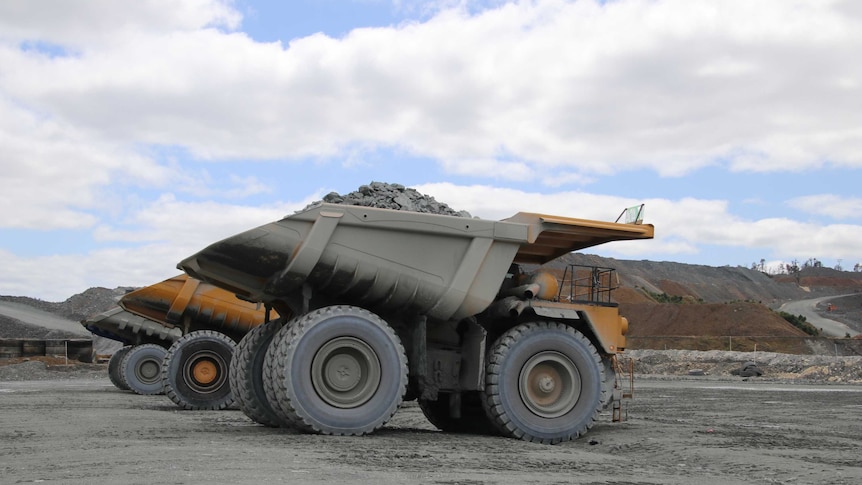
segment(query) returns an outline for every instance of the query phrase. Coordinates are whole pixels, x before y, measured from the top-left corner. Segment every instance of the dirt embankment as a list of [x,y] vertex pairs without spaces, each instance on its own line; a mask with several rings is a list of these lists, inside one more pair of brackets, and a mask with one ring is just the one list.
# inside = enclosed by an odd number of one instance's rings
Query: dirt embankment
[[629,336],[638,337],[661,335],[676,336],[772,336],[805,337],[806,333],[793,326],[778,314],[759,304],[748,302],[734,302],[714,304],[688,304],[620,303],[620,311],[631,321]]
[[753,301],[775,308],[783,301],[812,298],[812,293],[826,295],[840,293],[841,287],[810,287],[806,290],[793,280],[781,279],[748,268],[727,266],[717,267],[669,262],[621,260],[588,254],[570,254],[553,263],[558,266],[573,264],[606,267],[616,269],[621,286],[645,294],[664,294],[680,297],[690,302],[721,303],[733,301]]
[[5,304],[3,307],[16,312],[0,310],[0,338],[56,339],[71,338],[80,338],[84,331],[79,322],[87,317],[109,309],[116,304],[117,299],[130,290],[130,287],[119,287],[112,290],[96,287],[75,295],[62,302],[49,302],[34,298],[18,296],[0,296],[0,304]]
[[805,355],[768,352],[739,352],[729,351],[655,350],[645,349],[627,351],[625,356],[633,359],[635,375],[670,378],[717,379],[740,380],[733,374],[742,368],[746,363],[753,362],[763,371],[763,375],[752,379],[762,381],[769,381],[803,383],[843,383],[862,384],[862,356]]
[[[551,264],[552,269],[561,273],[566,264],[606,267],[616,269],[619,287],[614,293],[614,300],[620,304],[620,312],[630,321],[629,348],[759,350],[792,353],[835,353],[833,340],[812,337],[786,321],[775,311],[788,302],[825,298],[823,305],[817,309],[823,317],[841,322],[851,328],[862,330],[862,274],[823,268],[804,268],[798,276],[772,276],[744,267],[714,267],[666,262],[616,260],[592,255],[571,254]],[[862,344],[852,340],[840,343],[839,353],[853,354],[862,352]],[[837,298],[845,293],[852,296]]]

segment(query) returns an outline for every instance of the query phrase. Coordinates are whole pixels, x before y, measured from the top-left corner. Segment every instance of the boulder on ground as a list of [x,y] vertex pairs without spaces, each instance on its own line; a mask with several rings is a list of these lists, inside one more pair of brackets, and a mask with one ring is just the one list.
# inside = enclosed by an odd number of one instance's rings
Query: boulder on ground
[[763,370],[755,363],[750,361],[745,363],[738,369],[732,370],[731,374],[740,376],[741,377],[758,377],[763,375]]

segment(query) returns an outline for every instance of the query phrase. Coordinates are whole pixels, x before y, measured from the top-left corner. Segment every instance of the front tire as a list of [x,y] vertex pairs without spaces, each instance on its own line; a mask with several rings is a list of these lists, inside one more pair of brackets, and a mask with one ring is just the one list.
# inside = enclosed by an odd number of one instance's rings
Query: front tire
[[388,324],[375,314],[357,307],[347,306],[332,306],[316,310],[294,320],[290,327],[282,330],[270,346],[265,364],[270,367],[270,404],[275,403],[294,426],[302,431],[336,435],[361,435],[373,432],[385,424],[394,414],[402,400],[407,387],[407,360],[400,340]]
[[163,393],[162,379],[161,374],[166,351],[163,347],[155,344],[143,344],[131,348],[124,356],[121,366],[122,379],[131,390],[138,394],[145,395],[154,395]]
[[486,373],[486,384],[483,403],[488,416],[503,435],[527,441],[550,444],[576,439],[592,427],[602,405],[604,376],[601,358],[587,338],[573,328],[554,322],[534,322],[516,326],[502,335],[492,347]]
[[189,410],[223,410],[233,404],[234,400],[229,381],[229,369],[236,345],[234,341],[225,335],[211,330],[201,330],[187,334],[176,341],[167,352],[162,377],[166,395],[181,408]]

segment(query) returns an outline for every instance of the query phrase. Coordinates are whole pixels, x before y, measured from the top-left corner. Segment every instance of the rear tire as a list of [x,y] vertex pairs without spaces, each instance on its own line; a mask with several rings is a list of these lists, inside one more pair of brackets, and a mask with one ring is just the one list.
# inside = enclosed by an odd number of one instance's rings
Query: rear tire
[[244,414],[257,423],[271,427],[288,426],[288,422],[277,414],[268,401],[265,388],[263,368],[267,350],[274,337],[282,327],[281,321],[276,320],[256,327],[244,336],[238,345],[230,365],[230,386],[237,404]]
[[211,330],[201,330],[187,334],[176,341],[167,352],[162,377],[166,395],[179,406],[188,410],[218,410],[228,408],[234,401],[229,380],[229,369],[236,345],[234,341],[225,335]]
[[486,384],[483,403],[488,416],[504,435],[527,441],[550,444],[576,439],[591,428],[602,406],[604,377],[602,360],[587,338],[573,328],[554,322],[534,322],[516,326],[502,335],[492,347],[486,373]]
[[126,391],[131,390],[130,388],[123,378],[122,371],[122,362],[125,356],[134,346],[124,346],[116,351],[111,357],[108,363],[108,375],[112,384],[119,389]]
[[130,390],[142,395],[154,395],[163,393],[162,378],[162,369],[166,351],[163,347],[155,344],[143,344],[131,348],[123,358],[121,366],[121,373],[123,381],[127,384]]
[[270,369],[269,400],[278,406],[293,425],[302,431],[336,435],[361,435],[373,432],[385,424],[393,415],[402,401],[407,385],[407,360],[400,340],[388,324],[378,316],[361,308],[349,306],[330,306],[313,311],[294,320],[290,327],[282,329],[270,346],[266,361]]

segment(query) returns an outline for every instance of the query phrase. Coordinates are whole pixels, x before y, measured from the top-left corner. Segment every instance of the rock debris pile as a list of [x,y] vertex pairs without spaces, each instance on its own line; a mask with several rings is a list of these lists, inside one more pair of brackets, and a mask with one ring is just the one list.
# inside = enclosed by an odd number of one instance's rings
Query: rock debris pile
[[799,355],[769,352],[700,351],[684,350],[642,350],[627,350],[624,356],[633,358],[635,374],[658,376],[674,376],[701,375],[728,378],[737,378],[738,371],[747,364],[754,363],[763,375],[757,379],[803,382],[862,383],[862,356]]
[[359,186],[358,190],[343,195],[333,192],[327,194],[324,198],[309,205],[305,209],[313,207],[321,203],[328,203],[380,208],[426,213],[430,213],[472,218],[468,211],[456,211],[444,203],[438,202],[431,196],[422,194],[414,189],[398,184],[392,184],[380,182],[372,182],[371,184]]

